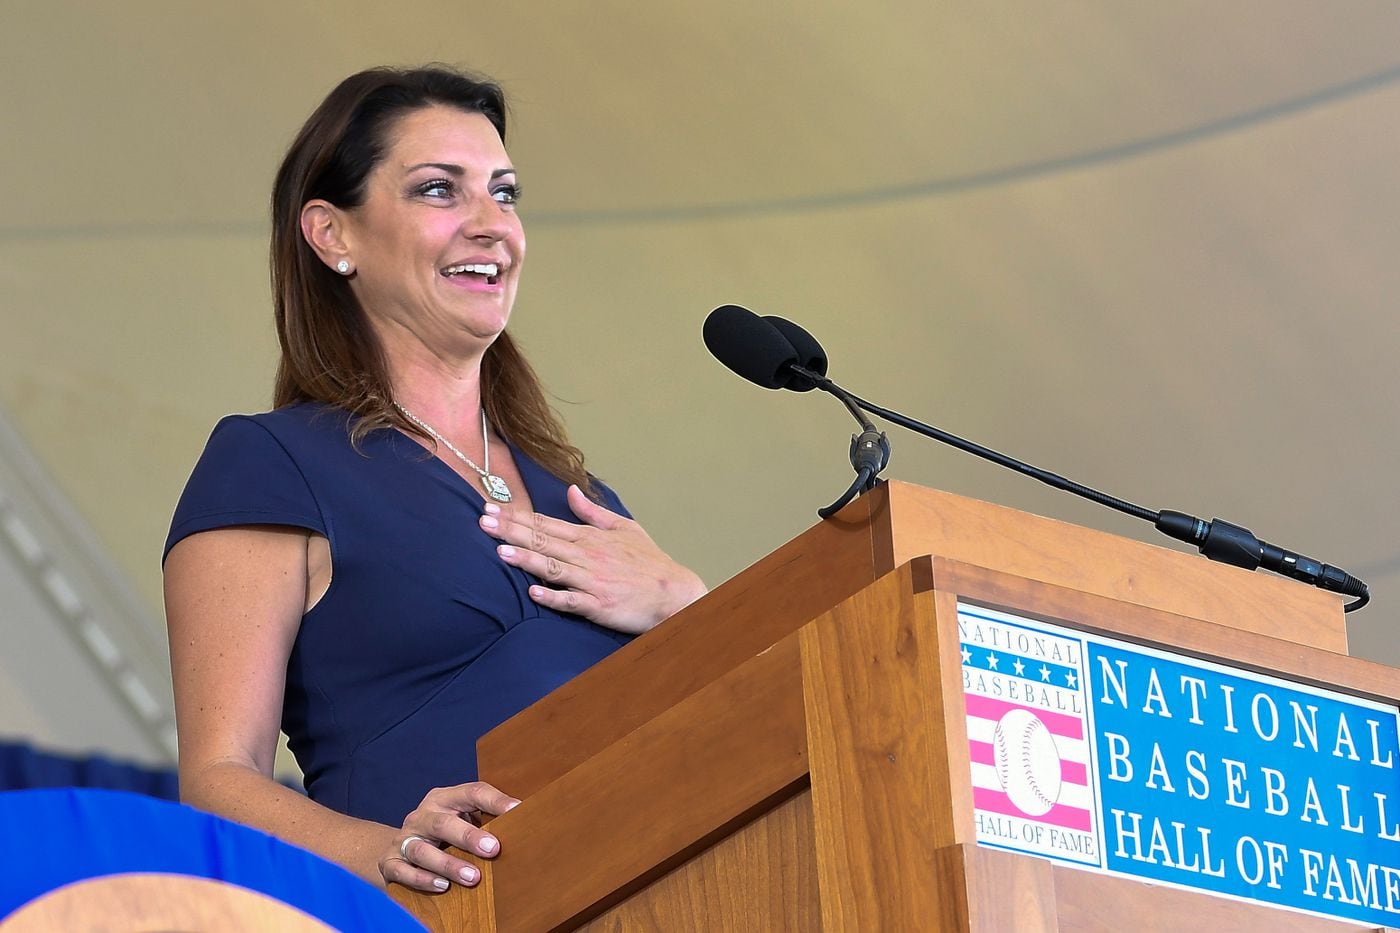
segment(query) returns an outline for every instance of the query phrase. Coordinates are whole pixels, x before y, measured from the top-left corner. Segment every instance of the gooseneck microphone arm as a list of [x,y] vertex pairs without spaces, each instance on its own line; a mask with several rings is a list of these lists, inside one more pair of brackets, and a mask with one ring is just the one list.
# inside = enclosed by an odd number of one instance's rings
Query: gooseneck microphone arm
[[[1251,531],[1218,518],[1208,522],[1188,514],[1169,510],[1156,511],[1107,494],[868,401],[841,388],[823,375],[808,370],[797,364],[789,363],[790,370],[814,382],[816,387],[839,397],[848,408],[853,406],[905,428],[1030,477],[1045,484],[1151,523],[1162,533],[1192,545],[1210,559],[1251,570],[1261,567],[1321,588],[1356,598],[1343,609],[1347,613],[1365,606],[1370,599],[1368,586],[1343,570],[1259,540]],[[854,497],[854,486],[845,498],[829,509],[833,511]]]
[[1251,570],[1261,567],[1355,599],[1344,607],[1348,613],[1369,603],[1368,586],[1343,570],[1259,540],[1249,530],[1217,518],[1208,522],[1182,512],[1152,510],[1101,492],[872,403],[850,393],[826,377],[827,357],[817,340],[801,326],[776,316],[761,317],[741,306],[727,305],[714,309],[704,323],[704,340],[713,355],[738,375],[765,388],[803,392],[819,388],[837,397],[862,426],[862,433],[852,438],[851,461],[858,477],[841,499],[818,512],[824,519],[851,500],[860,491],[870,489],[889,458],[888,441],[862,412],[871,414],[1054,487],[1149,522],[1166,535],[1195,546],[1205,557]]
[[870,402],[841,388],[824,376],[818,376],[793,365],[794,371],[817,382],[817,388],[829,391],[858,408],[905,428],[1030,477],[1048,485],[1120,511],[1142,520],[1156,522],[1158,513],[1146,508],[1106,494],[945,431]]

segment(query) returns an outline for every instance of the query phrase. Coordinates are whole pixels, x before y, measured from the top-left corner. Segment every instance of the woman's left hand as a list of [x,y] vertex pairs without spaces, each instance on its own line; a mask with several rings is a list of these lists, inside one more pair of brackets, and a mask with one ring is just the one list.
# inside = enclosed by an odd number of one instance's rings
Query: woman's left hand
[[566,492],[570,507],[581,523],[572,523],[534,512],[512,515],[489,503],[480,521],[482,530],[503,542],[497,549],[503,560],[542,579],[548,586],[534,585],[528,590],[533,601],[559,611],[578,615],[603,626],[631,634],[642,633],[706,593],[706,587],[698,576],[663,553],[639,524],[588,499],[575,484]]

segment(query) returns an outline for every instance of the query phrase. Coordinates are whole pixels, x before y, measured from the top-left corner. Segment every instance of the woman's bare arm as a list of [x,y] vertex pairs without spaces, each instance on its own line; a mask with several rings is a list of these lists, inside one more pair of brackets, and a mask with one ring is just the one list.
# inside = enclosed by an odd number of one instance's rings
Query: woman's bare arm
[[[392,881],[425,891],[443,891],[452,883],[471,885],[479,881],[478,869],[440,849],[445,843],[491,858],[500,851],[496,838],[468,821],[473,812],[501,814],[519,802],[487,784],[474,782],[430,790],[398,829],[336,813],[275,782],[272,778],[288,660],[308,598],[308,531],[274,526],[246,526],[203,532],[180,541],[165,562],[165,596],[180,747],[181,798],[194,806],[255,827],[335,861],[377,885]],[[313,572],[318,596],[328,575]]]
[[171,551],[165,563],[165,595],[180,748],[180,794],[187,803],[258,828],[323,855],[377,884],[384,884],[377,862],[400,832],[394,828],[341,815],[315,803],[272,780],[288,659],[307,600],[307,531],[271,526],[247,526],[203,532],[182,540]]

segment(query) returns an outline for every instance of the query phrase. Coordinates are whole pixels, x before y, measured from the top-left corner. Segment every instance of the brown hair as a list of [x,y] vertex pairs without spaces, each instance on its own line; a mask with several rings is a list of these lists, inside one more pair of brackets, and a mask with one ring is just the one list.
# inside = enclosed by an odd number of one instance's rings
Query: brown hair
[[[393,123],[407,112],[438,104],[486,116],[505,142],[507,108],[502,90],[495,84],[438,65],[410,70],[373,68],[348,77],[332,91],[302,127],[278,170],[272,196],[271,272],[276,324],[282,352],[273,390],[275,408],[307,401],[323,402],[353,413],[351,440],[356,445],[373,430],[396,428],[433,440],[395,408],[384,353],[346,279],[327,268],[304,239],[300,227],[300,213],[305,202],[317,198],[346,209],[363,204],[367,177],[384,156]],[[569,443],[561,421],[548,404],[540,381],[508,333],[502,332],[483,356],[480,393],[487,415],[498,432],[556,477],[594,492],[581,452]]]

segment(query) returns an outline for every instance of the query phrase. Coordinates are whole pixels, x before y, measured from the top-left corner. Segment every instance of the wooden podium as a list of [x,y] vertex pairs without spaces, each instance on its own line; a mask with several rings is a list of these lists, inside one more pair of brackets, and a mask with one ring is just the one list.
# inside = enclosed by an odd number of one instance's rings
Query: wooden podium
[[394,896],[434,930],[998,930],[1354,930],[1375,928],[1062,866],[1043,859],[977,845],[957,619],[959,600],[1005,610],[1400,704],[1400,676],[1391,668],[1348,657],[1340,599],[1294,582],[1212,563],[1202,558],[907,484],[888,483],[788,543],[681,613],[481,738],[481,777],[525,801],[492,823],[504,853],[491,863],[464,855],[483,869],[480,887],[429,897],[394,886]]

